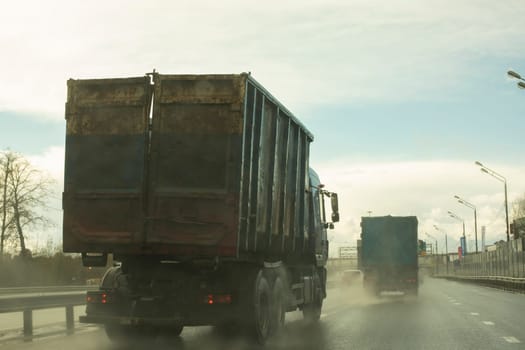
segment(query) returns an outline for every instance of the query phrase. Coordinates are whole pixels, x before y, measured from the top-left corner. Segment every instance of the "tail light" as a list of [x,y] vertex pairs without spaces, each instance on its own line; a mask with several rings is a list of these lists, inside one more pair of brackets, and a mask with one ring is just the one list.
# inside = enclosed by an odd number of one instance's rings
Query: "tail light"
[[89,304],[107,304],[112,302],[113,300],[112,294],[104,291],[95,291],[93,292],[87,292],[86,298],[86,302]]
[[232,302],[232,298],[231,294],[209,294],[204,297],[204,303],[209,305],[220,304],[231,304]]

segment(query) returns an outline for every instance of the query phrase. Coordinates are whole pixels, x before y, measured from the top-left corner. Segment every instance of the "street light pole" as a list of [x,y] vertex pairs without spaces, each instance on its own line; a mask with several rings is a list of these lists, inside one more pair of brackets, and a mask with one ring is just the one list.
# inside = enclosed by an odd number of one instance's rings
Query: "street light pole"
[[448,211],[448,214],[452,217],[462,222],[463,233],[463,237],[465,246],[465,252],[463,252],[464,255],[467,251],[468,253],[467,244],[465,233],[465,223],[463,218],[462,218],[450,211]]
[[435,229],[439,231],[445,235],[445,253],[448,254],[449,250],[448,252],[448,247],[447,236],[446,232],[442,230],[438,227],[435,225],[433,225]]
[[446,232],[442,231],[440,228],[435,225],[433,225],[435,229],[441,232],[445,235],[445,247],[446,265],[446,270],[448,276],[448,265],[449,261],[448,248],[447,236]]
[[510,241],[509,228],[508,204],[507,187],[507,181],[505,177],[495,171],[488,168],[478,161],[476,161],[475,164],[481,167],[481,171],[490,175],[500,181],[504,183],[505,208],[506,224],[506,230],[507,242]]
[[427,233],[425,233],[428,237],[434,239],[436,244],[436,255],[439,254],[438,249],[438,243],[436,238]]
[[507,243],[510,239],[509,230],[509,223],[508,208],[507,189],[507,183],[505,178],[504,185],[505,203],[506,224],[506,229],[507,239]]
[[477,225],[477,208],[471,203],[462,198],[457,195],[456,195],[453,197],[457,199],[459,203],[463,204],[468,207],[474,210],[474,216],[475,234],[475,243],[476,253],[478,253],[478,244]]
[[438,244],[437,239],[431,235],[425,232],[426,235],[430,238],[434,239],[435,241],[436,247],[435,252],[436,250],[436,254],[434,259],[435,265],[435,273],[438,274],[438,261],[439,257]]

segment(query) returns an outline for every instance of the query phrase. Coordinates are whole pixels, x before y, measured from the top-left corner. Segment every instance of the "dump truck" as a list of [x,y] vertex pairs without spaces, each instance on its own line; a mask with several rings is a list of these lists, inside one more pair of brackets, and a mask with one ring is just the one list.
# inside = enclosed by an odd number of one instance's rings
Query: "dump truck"
[[215,75],[164,75],[154,72],[140,77],[109,79],[71,79],[67,82],[65,166],[63,201],[63,252],[81,253],[84,266],[106,266],[109,257],[114,261],[103,277],[99,290],[88,292],[86,314],[80,317],[81,322],[103,324],[110,339],[119,342],[139,336],[180,335],[184,326],[215,325],[220,329],[229,325],[249,332],[259,343],[263,343],[283,325],[286,312],[300,309],[308,320],[319,320],[326,289],[328,248],[327,231],[339,219],[337,194],[326,190],[315,171],[309,167],[309,149],[313,136],[298,119],[249,74]]
[[361,269],[363,273],[363,282],[365,289],[378,296],[383,292],[398,291],[410,295],[417,295],[418,291],[418,221],[416,216],[380,216],[376,217],[361,217]]

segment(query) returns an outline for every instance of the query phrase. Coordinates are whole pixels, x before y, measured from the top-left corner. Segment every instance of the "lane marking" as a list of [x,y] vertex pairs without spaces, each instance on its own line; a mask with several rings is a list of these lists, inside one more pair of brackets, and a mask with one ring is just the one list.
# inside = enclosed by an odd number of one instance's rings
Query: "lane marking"
[[482,322],[486,325],[492,326],[496,324],[495,323],[491,321],[484,321]]
[[521,343],[521,341],[514,337],[510,336],[508,337],[503,337],[503,339],[507,341],[509,343]]
[[454,305],[463,305],[461,303],[457,302],[455,302]]
[[328,316],[330,314],[323,313],[325,314],[321,314],[320,317],[320,318],[324,318]]
[[479,313],[475,312],[471,312],[470,315],[475,316],[479,316]]

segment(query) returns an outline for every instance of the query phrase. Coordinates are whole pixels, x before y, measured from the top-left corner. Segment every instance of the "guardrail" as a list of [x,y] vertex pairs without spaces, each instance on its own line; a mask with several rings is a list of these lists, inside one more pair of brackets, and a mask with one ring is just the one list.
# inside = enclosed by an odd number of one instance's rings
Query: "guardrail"
[[83,291],[61,292],[33,295],[0,296],[0,313],[23,312],[23,337],[25,341],[31,341],[33,338],[33,311],[43,309],[58,308],[65,307],[66,329],[66,333],[70,334],[74,333],[74,306],[86,304],[85,289]]
[[14,287],[0,288],[0,295],[11,294],[18,294],[41,293],[66,292],[83,291],[98,290],[99,286],[97,285],[68,285],[64,286],[46,286],[18,287]]
[[464,276],[442,275],[436,275],[433,277],[469,282],[500,288],[513,291],[525,292],[525,278],[521,278],[498,276]]
[[[86,296],[85,292],[89,290],[97,290],[99,286],[67,286],[62,288],[58,287],[6,288],[0,288],[0,313],[4,313],[23,312],[23,337],[24,341],[31,341],[33,338],[33,311],[38,310],[65,307],[66,329],[66,334],[74,334],[74,306],[86,304]],[[337,285],[337,280],[329,280],[327,283],[327,288],[333,288]]]

